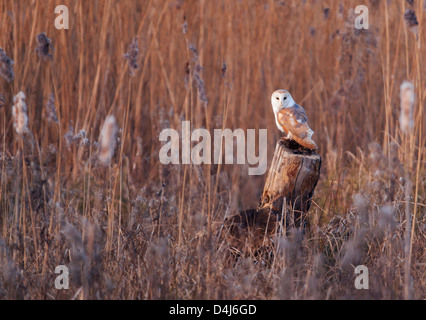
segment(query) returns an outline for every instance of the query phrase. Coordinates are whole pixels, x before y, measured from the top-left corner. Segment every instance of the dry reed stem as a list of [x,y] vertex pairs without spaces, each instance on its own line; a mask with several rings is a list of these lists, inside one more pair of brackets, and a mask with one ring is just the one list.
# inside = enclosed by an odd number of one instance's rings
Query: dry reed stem
[[[44,13],[51,10],[51,3],[40,1],[29,3],[0,0],[0,45],[14,63],[2,59],[9,76],[0,78],[0,89],[6,105],[1,108],[0,187],[0,298],[103,299],[247,299],[311,298],[330,299],[421,299],[424,295],[423,259],[425,191],[424,85],[424,11],[422,2],[369,1],[371,29],[358,31],[353,28],[353,15],[348,14],[358,3],[307,1],[303,6],[297,1],[257,1],[251,5],[243,1],[125,1],[113,6],[113,1],[81,1],[70,9],[70,18],[76,25],[65,32],[56,30]],[[248,177],[244,166],[235,165],[187,166],[163,166],[158,162],[159,132],[165,127],[179,130],[182,120],[190,120],[192,128],[268,129],[268,150],[272,150],[278,137],[269,103],[270,92],[282,87],[287,88],[301,101],[319,138],[319,149],[325,162],[310,215],[312,228],[303,238],[276,236],[271,263],[258,258],[246,245],[242,254],[248,257],[234,260],[227,253],[232,249],[215,237],[225,217],[256,204],[265,177]],[[94,141],[102,131],[104,119],[114,114],[120,124],[120,147],[110,159],[107,168],[98,165],[97,159],[106,149]],[[71,291],[57,291],[51,285],[54,266],[85,260],[90,261],[83,270],[87,280],[71,282]],[[415,94],[412,129],[405,133],[399,126],[400,85],[407,78],[413,83]],[[21,90],[27,94],[27,125],[34,134],[16,134],[12,112],[13,98]],[[371,290],[355,290],[353,284],[353,268],[342,268],[343,262],[351,260],[369,265]],[[40,49],[40,53],[54,54],[54,60],[44,61],[35,53],[37,37],[44,30],[55,46],[55,52]],[[138,72],[128,78],[129,65],[123,55],[135,36],[138,40]],[[353,200],[354,194],[362,194],[367,204],[368,225],[360,232],[358,209]],[[45,101],[51,91],[54,96],[58,125],[48,125],[49,112]],[[403,16],[407,9],[415,10],[418,26],[409,26]],[[72,231],[68,237],[63,231],[65,218]],[[198,61],[193,60],[190,44],[197,48]],[[379,141],[378,148],[368,148],[372,141]],[[407,276],[413,280],[406,295]],[[103,230],[98,235],[90,225]],[[410,28],[417,28],[417,38]]]

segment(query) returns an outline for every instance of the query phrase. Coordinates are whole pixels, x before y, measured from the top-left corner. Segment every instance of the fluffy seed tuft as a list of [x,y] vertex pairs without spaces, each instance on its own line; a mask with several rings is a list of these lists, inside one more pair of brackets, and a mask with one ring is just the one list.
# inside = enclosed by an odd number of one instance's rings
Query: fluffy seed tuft
[[48,38],[45,33],[39,33],[36,38],[38,46],[35,50],[38,54],[41,59],[46,60],[51,60],[53,59],[53,55],[49,52],[51,48],[53,52],[53,47],[51,44],[51,39]]
[[415,36],[418,41],[418,22],[415,11],[411,9],[407,9],[405,13],[404,14],[404,20],[406,25]]
[[112,115],[107,117],[103,126],[100,137],[99,148],[100,146],[99,153],[99,158],[100,162],[104,165],[108,165],[113,157],[116,143],[117,126],[115,117]]
[[56,111],[55,104],[55,98],[53,93],[51,93],[49,97],[48,101],[46,105],[46,109],[48,120],[49,122],[53,122],[57,124],[59,123]]
[[404,14],[404,20],[408,28],[416,27],[418,26],[418,22],[415,11],[411,9],[407,9]]
[[9,58],[6,54],[2,47],[1,49],[0,47],[0,76],[1,76],[9,83],[13,81],[14,77],[14,73],[13,69],[14,61]]
[[14,127],[17,133],[19,134],[23,134],[27,129],[28,120],[27,111],[27,107],[25,101],[26,97],[24,93],[21,91],[14,97],[13,101],[15,105],[12,107],[12,111],[14,123]]
[[405,134],[410,134],[413,128],[413,118],[415,98],[414,91],[414,87],[412,83],[408,81],[404,81],[400,88],[401,109],[400,116],[400,125],[401,131]]
[[127,53],[125,53],[123,57],[128,61],[130,75],[132,76],[134,75],[134,71],[139,68],[137,61],[139,53],[138,43],[138,39],[139,38],[135,37],[129,47],[129,49]]

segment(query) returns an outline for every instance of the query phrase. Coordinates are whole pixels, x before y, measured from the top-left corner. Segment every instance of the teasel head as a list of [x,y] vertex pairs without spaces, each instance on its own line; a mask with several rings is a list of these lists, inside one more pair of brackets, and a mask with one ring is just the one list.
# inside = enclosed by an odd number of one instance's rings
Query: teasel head
[[2,47],[1,49],[0,47],[0,76],[1,76],[9,83],[13,81],[14,77],[14,73],[13,69],[14,61],[9,58],[6,54]]
[[55,104],[55,98],[53,93],[51,93],[49,97],[48,101],[46,105],[46,109],[48,120],[49,122],[53,122],[57,124],[59,123],[56,111]]
[[36,38],[38,46],[35,50],[38,54],[41,59],[46,60],[51,60],[53,59],[53,55],[49,52],[51,48],[53,52],[53,47],[51,44],[51,39],[48,38],[45,33],[39,33]]
[[401,108],[400,117],[399,122],[400,120],[400,128],[403,133],[408,135],[412,132],[413,126],[414,103],[415,103],[414,85],[408,81],[404,81],[401,86],[400,89]]
[[195,62],[194,72],[193,74],[195,86],[196,86],[199,100],[201,101],[205,108],[208,104],[208,100],[205,88],[204,80],[202,78],[201,73],[203,69],[203,68],[199,63],[199,57],[197,49],[193,45],[189,45],[189,49],[192,53],[193,57],[193,61]]
[[410,30],[416,36],[416,40],[418,37],[418,22],[415,11],[412,9],[407,9],[404,14],[404,20],[406,25]]
[[69,149],[73,142],[74,132],[74,128],[72,124],[70,123],[68,127],[68,129],[64,136],[64,139],[67,147],[68,147]]
[[130,75],[133,76],[135,71],[139,66],[137,62],[138,56],[139,54],[138,39],[139,38],[135,37],[129,47],[129,49],[127,53],[123,56],[128,62]]
[[14,123],[14,127],[16,131],[18,134],[22,134],[28,129],[27,126],[28,123],[27,108],[25,101],[26,97],[24,93],[21,90],[13,99],[14,104],[12,108],[12,112]]
[[116,144],[117,126],[115,116],[111,115],[106,118],[105,122],[101,131],[99,145],[99,152],[98,157],[100,161],[103,165],[108,165],[114,155],[115,146]]

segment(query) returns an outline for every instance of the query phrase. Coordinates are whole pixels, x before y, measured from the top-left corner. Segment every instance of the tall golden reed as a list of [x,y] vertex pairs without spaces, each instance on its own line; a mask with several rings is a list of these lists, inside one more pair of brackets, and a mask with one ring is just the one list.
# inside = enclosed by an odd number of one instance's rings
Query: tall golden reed
[[[410,150],[406,151],[406,143],[412,134],[414,121],[413,120],[415,98],[414,89],[414,85],[408,81],[404,81],[400,88],[401,109],[400,116],[400,128],[404,135],[404,153],[407,159],[404,161],[407,163],[411,162]],[[411,244],[410,242],[412,230],[412,216],[410,206],[410,196],[412,185],[410,177],[410,171],[409,167],[405,167],[405,204],[406,226],[405,243],[404,247],[405,257],[405,263],[404,294],[405,299],[409,299],[412,297],[411,282]]]

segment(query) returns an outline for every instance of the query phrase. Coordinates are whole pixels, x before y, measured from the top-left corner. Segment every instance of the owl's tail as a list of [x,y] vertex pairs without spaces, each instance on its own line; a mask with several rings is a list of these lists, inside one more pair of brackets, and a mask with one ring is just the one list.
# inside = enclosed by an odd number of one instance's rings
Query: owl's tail
[[292,137],[295,141],[304,147],[309,149],[312,150],[319,148],[309,135],[304,138],[302,138],[295,136]]

